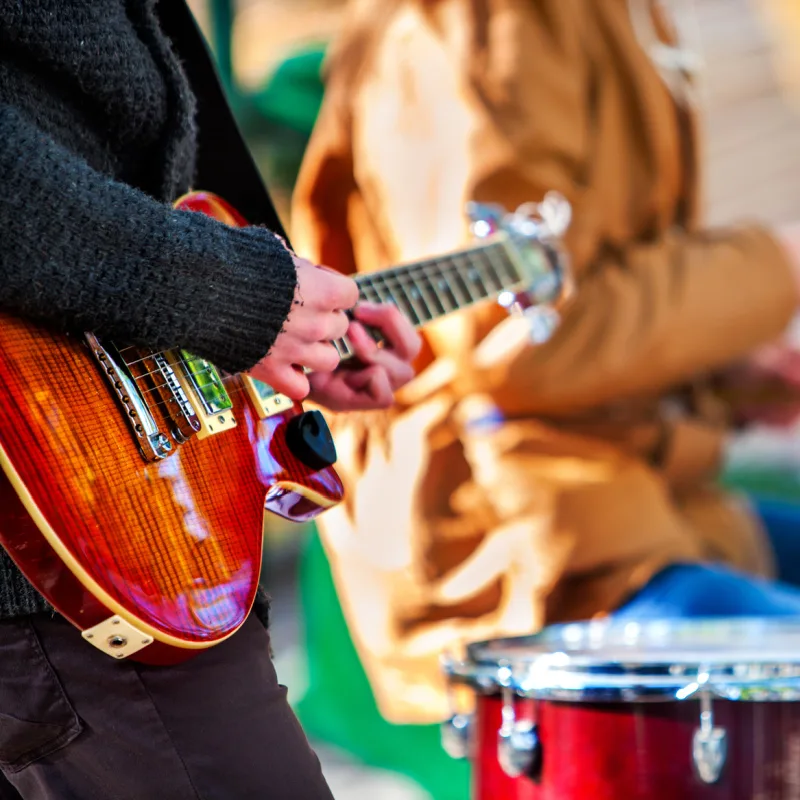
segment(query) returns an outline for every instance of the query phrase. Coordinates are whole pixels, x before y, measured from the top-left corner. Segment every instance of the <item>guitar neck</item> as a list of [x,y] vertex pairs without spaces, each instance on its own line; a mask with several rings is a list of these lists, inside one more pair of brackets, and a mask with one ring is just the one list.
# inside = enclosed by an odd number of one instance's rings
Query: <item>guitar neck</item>
[[[362,299],[372,302],[395,304],[416,327],[421,327],[435,320],[483,301],[496,298],[505,291],[513,291],[523,288],[523,279],[507,245],[506,237],[502,235],[466,249],[384,270],[355,276]],[[352,356],[352,346],[345,336],[334,343],[343,360]]]

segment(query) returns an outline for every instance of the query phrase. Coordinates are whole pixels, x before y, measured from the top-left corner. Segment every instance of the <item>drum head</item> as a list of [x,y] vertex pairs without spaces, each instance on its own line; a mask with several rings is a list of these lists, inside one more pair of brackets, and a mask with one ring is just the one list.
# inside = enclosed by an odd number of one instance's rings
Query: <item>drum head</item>
[[740,700],[800,699],[800,618],[715,618],[690,620],[600,621],[552,626],[533,636],[493,640],[471,644],[466,661],[448,670],[454,679],[470,683],[484,691],[496,691],[508,685],[521,695],[574,700],[613,700],[684,699],[704,688],[719,696]]

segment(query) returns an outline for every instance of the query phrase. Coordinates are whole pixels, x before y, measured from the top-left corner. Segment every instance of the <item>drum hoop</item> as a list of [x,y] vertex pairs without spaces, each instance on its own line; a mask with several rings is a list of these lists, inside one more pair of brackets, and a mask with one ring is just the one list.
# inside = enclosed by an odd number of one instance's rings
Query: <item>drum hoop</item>
[[[506,686],[522,697],[584,702],[638,702],[687,700],[699,692],[724,699],[748,702],[795,702],[800,700],[800,621],[740,618],[731,620],[661,620],[639,624],[602,621],[551,626],[535,636],[497,639],[470,644],[465,661],[445,661],[444,670],[451,682],[467,684],[480,693],[495,694]],[[752,641],[752,648],[741,647],[742,641]]]
[[576,671],[547,664],[546,656],[526,674],[515,673],[513,667],[506,667],[511,677],[502,676],[503,666],[461,662],[450,664],[445,670],[451,681],[468,685],[481,694],[497,694],[508,684],[519,697],[576,702],[638,702],[683,701],[691,698],[703,690],[717,698],[743,702],[800,702],[800,664],[743,664],[733,668],[711,669],[706,671],[704,667],[689,668],[678,673],[662,673],[628,664],[621,675],[619,662],[599,666],[597,670],[590,673]]

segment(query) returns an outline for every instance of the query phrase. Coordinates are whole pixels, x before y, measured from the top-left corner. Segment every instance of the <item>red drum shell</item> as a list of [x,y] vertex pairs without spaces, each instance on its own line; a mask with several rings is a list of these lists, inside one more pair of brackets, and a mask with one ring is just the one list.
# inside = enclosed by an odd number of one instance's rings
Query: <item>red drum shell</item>
[[543,750],[542,769],[539,783],[526,776],[510,779],[500,767],[497,750],[502,702],[499,695],[478,694],[473,732],[473,800],[793,800],[800,797],[800,702],[738,702],[717,699],[713,701],[714,724],[727,730],[728,755],[719,781],[707,785],[699,779],[692,762],[692,739],[699,722],[700,706],[697,700],[605,703],[518,699],[515,705],[517,719],[536,719]]

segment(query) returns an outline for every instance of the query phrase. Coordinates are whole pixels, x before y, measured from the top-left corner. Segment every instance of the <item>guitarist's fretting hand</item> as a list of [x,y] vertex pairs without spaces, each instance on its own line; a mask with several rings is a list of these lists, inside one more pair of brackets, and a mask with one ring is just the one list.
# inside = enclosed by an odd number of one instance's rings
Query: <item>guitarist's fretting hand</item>
[[[355,281],[332,270],[317,266],[295,255],[297,282],[295,300],[284,328],[267,356],[250,371],[250,375],[295,400],[304,399],[313,388],[313,401],[336,410],[375,409],[391,406],[394,391],[413,377],[411,362],[420,350],[421,342],[411,323],[393,306],[360,305],[353,313],[355,318],[378,330],[385,338],[385,346],[379,349],[358,321],[350,321],[345,312],[355,308],[359,295]],[[357,360],[363,365],[337,371],[340,356],[331,342],[349,334]],[[315,374],[307,377],[300,368],[306,368]]]

